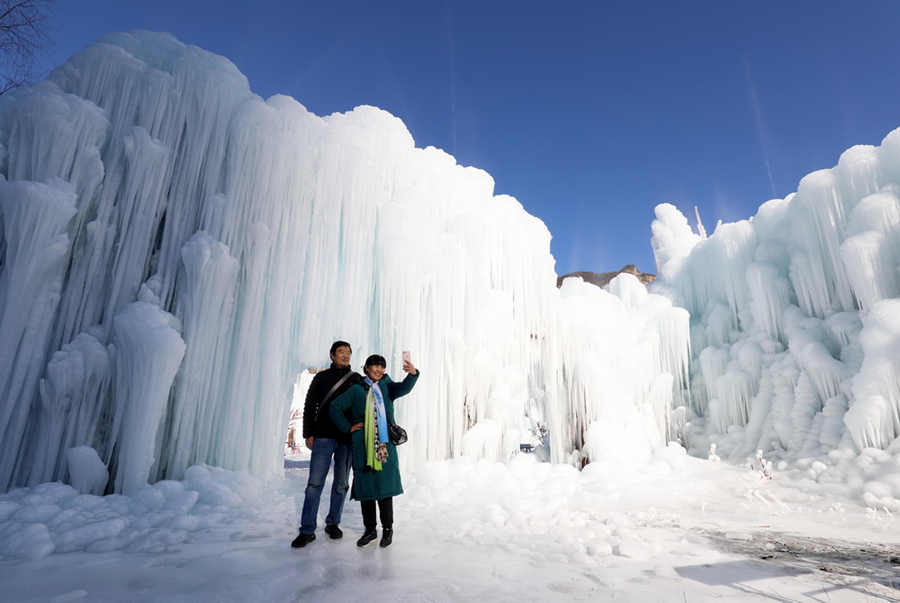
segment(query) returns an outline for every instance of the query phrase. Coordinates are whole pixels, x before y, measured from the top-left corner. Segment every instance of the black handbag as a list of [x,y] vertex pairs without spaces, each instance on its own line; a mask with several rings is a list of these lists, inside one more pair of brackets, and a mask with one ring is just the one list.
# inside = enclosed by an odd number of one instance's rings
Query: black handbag
[[408,441],[407,432],[397,424],[388,422],[388,430],[389,440],[393,445],[398,446]]

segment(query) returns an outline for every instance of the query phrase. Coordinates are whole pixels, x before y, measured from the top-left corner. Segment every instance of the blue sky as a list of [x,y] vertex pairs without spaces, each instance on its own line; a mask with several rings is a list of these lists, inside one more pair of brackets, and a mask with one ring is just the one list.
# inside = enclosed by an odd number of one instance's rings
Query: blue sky
[[40,68],[46,71],[106,32],[141,28],[170,32],[183,41],[229,57],[247,77],[258,95],[289,94],[320,115],[363,104],[378,105],[403,119],[419,146],[435,145],[455,155],[459,163],[486,169],[496,180],[496,192],[514,195],[551,230],[558,273],[577,270],[608,271],[632,262],[645,271],[654,271],[649,241],[654,205],[671,202],[688,214],[696,204],[709,231],[717,221],[748,218],[763,201],[791,193],[804,173],[834,165],[843,150],[855,144],[876,144],[900,123],[900,5],[890,1],[820,2],[425,2],[241,2],[193,0],[141,2],[58,0],[49,27],[55,46],[45,53]]

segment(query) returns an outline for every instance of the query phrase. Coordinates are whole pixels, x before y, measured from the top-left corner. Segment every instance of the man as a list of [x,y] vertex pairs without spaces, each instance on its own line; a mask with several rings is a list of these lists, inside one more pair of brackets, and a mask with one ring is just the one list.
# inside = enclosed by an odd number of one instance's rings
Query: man
[[318,509],[324,483],[333,457],[334,467],[329,512],[326,518],[325,533],[333,539],[340,539],[343,534],[339,526],[348,486],[352,455],[351,442],[348,434],[341,433],[332,423],[329,416],[329,404],[361,378],[350,370],[350,362],[352,351],[350,344],[344,341],[335,341],[330,348],[331,365],[328,369],[318,372],[312,380],[305,399],[302,434],[306,445],[311,451],[308,481],[305,491],[299,534],[290,544],[295,548],[300,548],[315,540]]

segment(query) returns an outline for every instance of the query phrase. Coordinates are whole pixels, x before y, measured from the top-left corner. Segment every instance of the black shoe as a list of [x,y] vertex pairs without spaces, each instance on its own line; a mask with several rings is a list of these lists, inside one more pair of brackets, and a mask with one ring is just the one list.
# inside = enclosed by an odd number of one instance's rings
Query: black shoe
[[342,531],[336,523],[332,525],[326,525],[324,532],[332,539],[340,539],[343,535]]
[[390,546],[392,542],[392,534],[393,530],[391,528],[387,528],[382,530],[382,537],[380,543],[380,547],[383,548]]
[[301,548],[314,541],[316,537],[314,533],[307,534],[305,533],[301,533],[292,541],[291,546],[294,548]]
[[357,542],[357,547],[363,547],[377,538],[377,531],[374,529],[370,530],[366,530]]

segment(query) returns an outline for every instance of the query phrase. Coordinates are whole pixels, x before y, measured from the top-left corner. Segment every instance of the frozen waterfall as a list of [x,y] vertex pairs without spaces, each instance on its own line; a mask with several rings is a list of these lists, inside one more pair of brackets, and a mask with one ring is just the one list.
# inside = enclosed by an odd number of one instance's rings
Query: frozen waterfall
[[720,225],[710,237],[693,232],[684,216],[672,205],[658,205],[653,226],[653,246],[660,278],[654,287],[690,311],[692,348],[691,379],[692,402],[685,433],[694,454],[704,454],[710,443],[718,444],[718,452],[740,459],[758,449],[793,458],[826,453],[839,447],[857,451],[866,447],[887,448],[900,434],[900,220],[900,128],[887,135],[879,147],[856,146],[843,153],[836,167],[804,176],[796,193],[764,203],[752,219]]
[[[251,92],[246,78],[227,60],[159,33],[112,34],[77,54],[42,82],[0,98],[0,490],[62,478],[100,490],[98,459],[108,467],[111,489],[128,492],[158,478],[180,478],[194,462],[264,473],[279,468],[292,384],[301,369],[325,364],[332,339],[352,341],[356,366],[368,353],[382,352],[396,378],[401,350],[409,350],[424,374],[415,391],[398,405],[398,419],[411,435],[401,460],[412,464],[466,453],[504,461],[530,432],[543,433],[552,460],[615,460],[619,450],[637,458],[663,442],[682,420],[688,382],[688,314],[625,275],[604,291],[572,280],[557,291],[548,230],[513,198],[494,194],[492,177],[434,148],[418,149],[402,121],[372,106],[319,118],[289,96],[262,99]],[[876,253],[877,242],[869,236],[847,251],[855,257]],[[91,459],[90,476],[66,466],[71,458]],[[834,270],[835,250],[828,282],[853,283],[850,273]],[[804,294],[821,307],[813,276]],[[806,257],[806,271],[826,269]],[[835,301],[852,308],[850,291]],[[750,300],[734,298],[729,312]],[[856,220],[867,228],[875,213]]]

